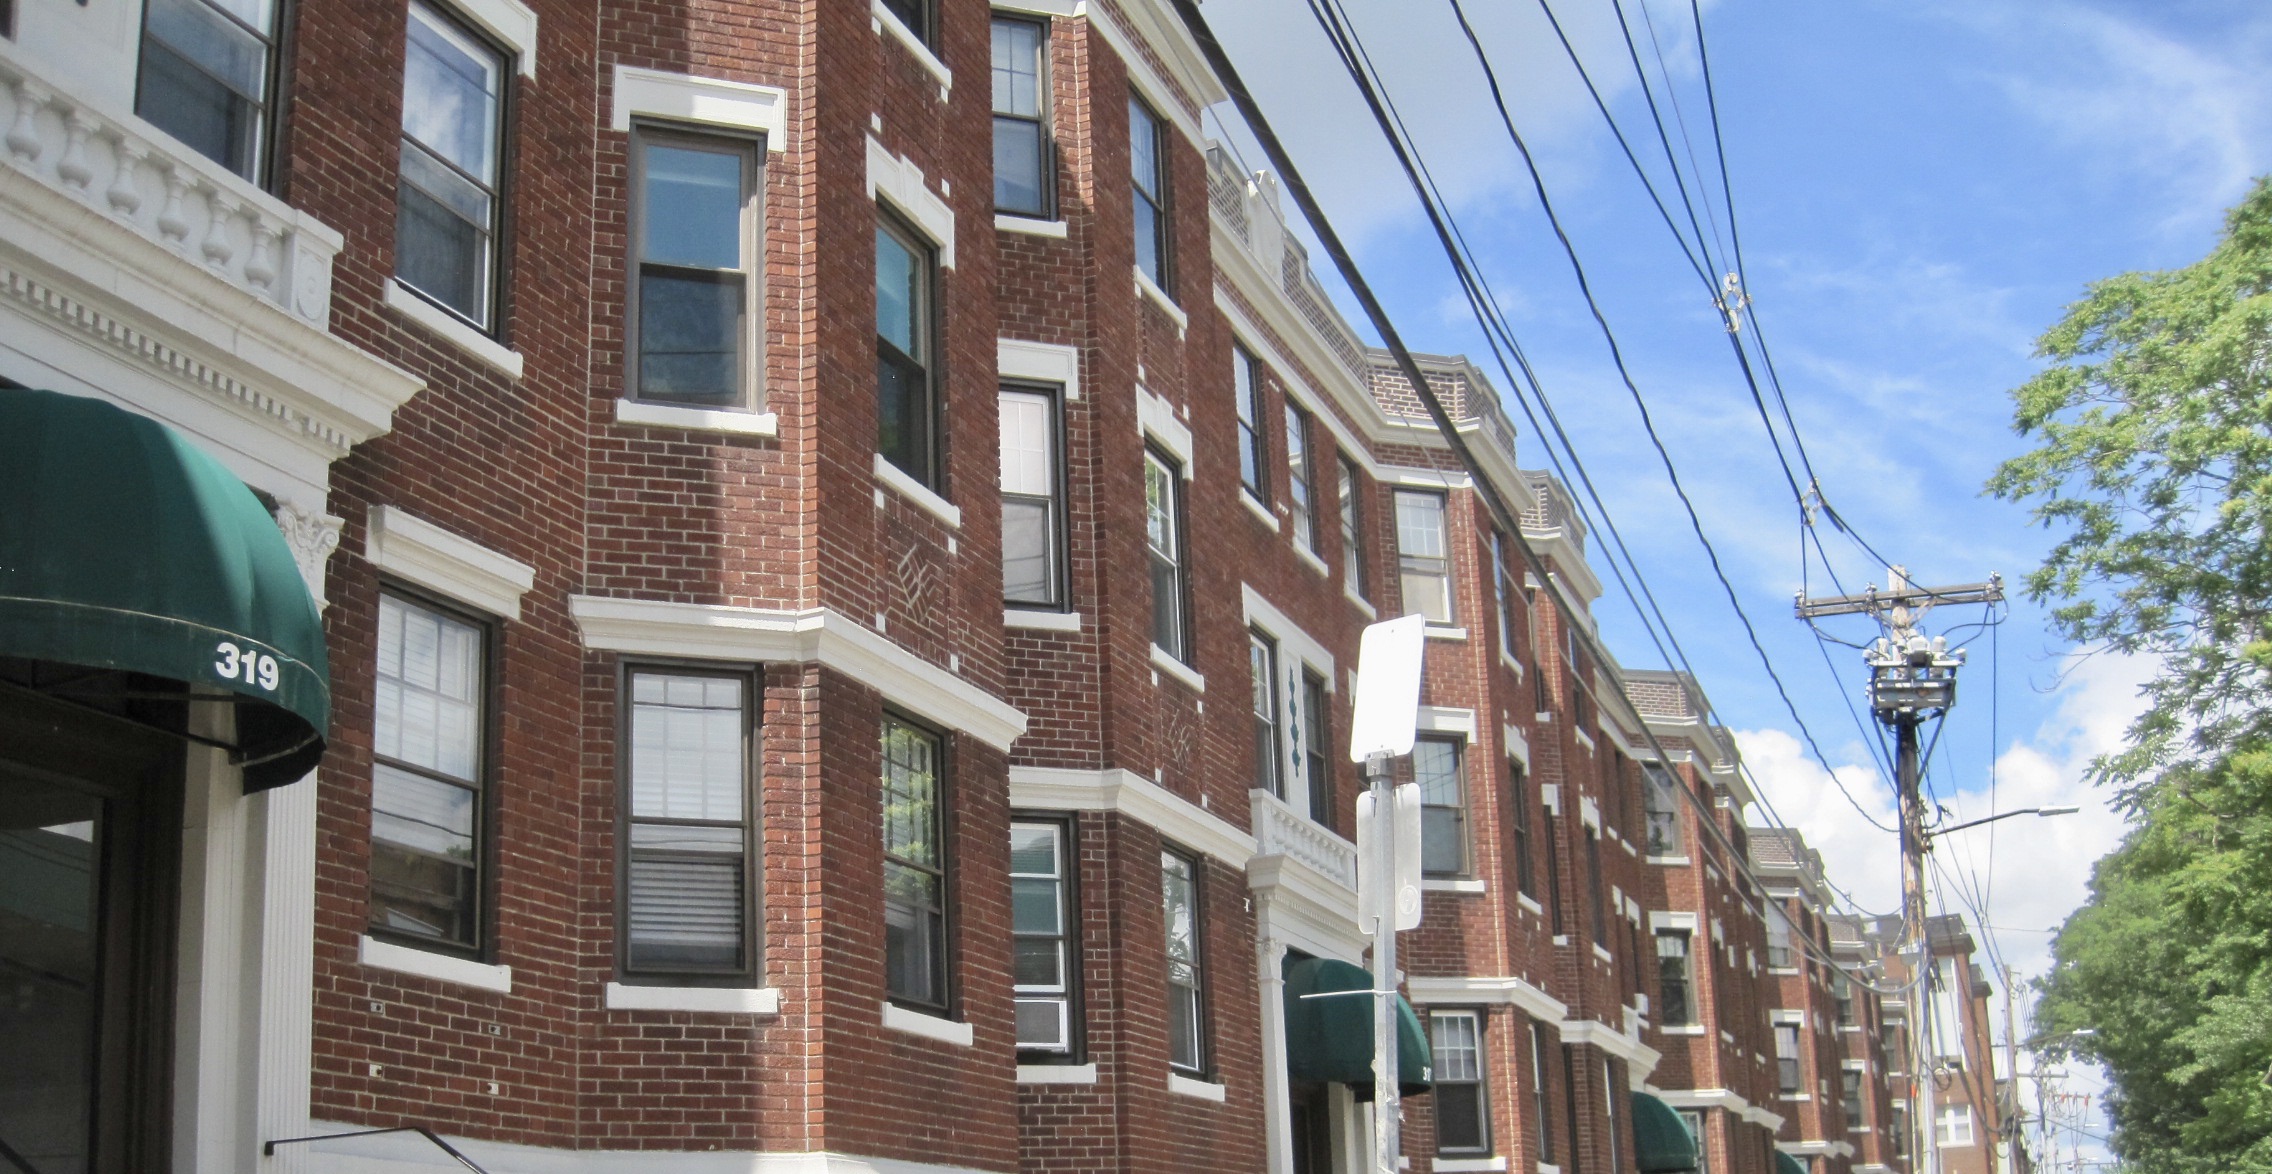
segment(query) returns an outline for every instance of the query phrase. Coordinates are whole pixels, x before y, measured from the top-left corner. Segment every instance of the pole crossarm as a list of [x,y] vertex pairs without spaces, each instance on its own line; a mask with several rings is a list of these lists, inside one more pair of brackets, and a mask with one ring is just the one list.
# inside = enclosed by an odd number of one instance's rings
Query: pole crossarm
[[1795,606],[1796,617],[1806,619],[1855,614],[1881,615],[1899,606],[1919,610],[1942,604],[1997,603],[2004,599],[2001,577],[1997,576],[1983,583],[1931,588],[1912,587],[1897,591],[1882,591],[1873,587],[1863,593],[1814,598],[1800,597]]

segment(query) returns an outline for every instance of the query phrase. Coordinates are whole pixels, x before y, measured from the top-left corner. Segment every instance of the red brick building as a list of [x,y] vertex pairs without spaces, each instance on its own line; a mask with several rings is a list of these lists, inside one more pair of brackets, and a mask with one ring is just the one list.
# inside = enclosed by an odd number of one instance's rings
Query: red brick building
[[[1405,1147],[1416,1171],[1640,1169],[1656,1100],[1704,1110],[1712,1170],[1767,1170],[1765,1061],[1740,1062],[1771,1004],[1739,858],[1657,851],[1666,823],[1744,843],[1732,748],[1685,680],[1663,697],[1587,654],[1585,528],[1562,486],[1516,465],[1515,436],[1482,374],[1456,357],[1423,361],[1483,462],[1462,470],[1400,376],[1338,317],[1283,221],[1270,178],[1244,175],[1198,129],[1221,90],[1169,8],[1152,0],[570,3],[565,0],[25,0],[0,45],[9,168],[0,183],[0,403],[20,416],[143,439],[111,451],[222,487],[195,523],[245,589],[229,617],[178,616],[188,653],[108,660],[22,635],[87,599],[0,619],[0,827],[38,871],[7,874],[8,962],[52,976],[0,1028],[66,1059],[0,1077],[0,1137],[44,1170],[396,1170],[449,1167],[448,1144],[488,1171],[1355,1171],[1366,1154],[1365,1075],[1324,1069],[1291,991],[1365,960],[1354,895],[1354,770],[1342,752],[1359,633],[1377,617],[1429,616],[1421,747],[1427,920],[1404,940],[1408,992],[1434,1045],[1433,1091],[1409,1102]],[[179,506],[149,497],[39,520],[71,540],[61,576],[89,593],[174,572],[123,523]],[[1664,931],[1684,926],[1724,1048],[1663,1024]],[[1521,538],[1545,557],[1543,583],[1481,512],[1472,475],[1525,505]],[[1617,717],[1630,691],[1675,762]]]

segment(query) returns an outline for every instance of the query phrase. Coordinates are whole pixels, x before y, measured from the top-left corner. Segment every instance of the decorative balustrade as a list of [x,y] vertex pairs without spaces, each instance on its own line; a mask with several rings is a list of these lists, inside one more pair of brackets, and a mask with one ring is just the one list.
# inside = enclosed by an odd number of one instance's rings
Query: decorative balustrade
[[1356,848],[1351,842],[1298,813],[1284,801],[1260,790],[1251,791],[1253,825],[1259,856],[1281,856],[1299,861],[1353,892],[1356,884]]
[[116,110],[44,75],[21,57],[19,48],[0,40],[0,122],[5,159],[17,175],[69,197],[82,206],[321,330],[328,327],[332,261],[344,242],[336,231],[287,205],[132,114]]

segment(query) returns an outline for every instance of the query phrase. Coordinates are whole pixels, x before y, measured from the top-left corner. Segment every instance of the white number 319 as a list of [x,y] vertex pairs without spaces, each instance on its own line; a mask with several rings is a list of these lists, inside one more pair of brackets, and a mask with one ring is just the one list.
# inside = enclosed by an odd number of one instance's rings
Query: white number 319
[[254,650],[241,649],[232,642],[224,641],[217,645],[216,652],[219,658],[214,665],[216,673],[224,679],[243,681],[269,691],[275,690],[279,682],[279,667],[276,658]]

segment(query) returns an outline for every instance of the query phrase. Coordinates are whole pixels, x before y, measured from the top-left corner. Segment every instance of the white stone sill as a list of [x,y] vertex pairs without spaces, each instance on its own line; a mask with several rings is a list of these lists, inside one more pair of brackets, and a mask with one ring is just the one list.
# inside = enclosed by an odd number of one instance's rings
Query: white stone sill
[[1140,295],[1151,300],[1161,308],[1175,324],[1180,336],[1188,332],[1189,316],[1167,292],[1162,289],[1140,268],[1132,267],[1136,289]]
[[1344,584],[1343,591],[1344,598],[1364,615],[1369,622],[1377,619],[1377,609],[1369,602],[1349,589]]
[[924,42],[879,0],[871,0],[871,21],[873,30],[879,34],[889,34],[911,52],[917,60],[939,83],[943,98],[951,88],[953,79],[951,71]]
[[1704,1037],[1708,1034],[1708,1029],[1701,1025],[1663,1025],[1656,1028],[1658,1033],[1665,1036]]
[[878,453],[873,456],[873,473],[876,480],[938,518],[950,527],[960,529],[962,521],[960,509],[909,475]]
[[1165,673],[1196,691],[1204,692],[1207,685],[1202,675],[1154,643],[1150,648],[1150,660],[1155,669]]
[[1220,1103],[1226,1100],[1226,1088],[1224,1084],[1204,1081],[1171,1072],[1167,1078],[1167,1087],[1170,1092],[1183,1096]]
[[383,303],[516,382],[524,376],[524,361],[521,353],[503,345],[463,320],[390,279],[384,288]]
[[1480,1158],[1435,1158],[1432,1164],[1433,1170],[1440,1174],[1483,1174],[1508,1170],[1508,1159],[1503,1156]]
[[1016,1080],[1020,1084],[1057,1085],[1095,1085],[1098,1079],[1098,1069],[1094,1063],[1078,1065],[1038,1064],[1018,1064]]
[[1499,652],[1499,662],[1514,673],[1515,679],[1519,684],[1523,679],[1526,671],[1523,665],[1503,648]]
[[647,426],[770,438],[778,436],[778,416],[771,412],[753,412],[617,399],[614,418],[619,425]]
[[973,1029],[971,1025],[908,1009],[886,1001],[881,1004],[882,1010],[881,1022],[884,1027],[938,1042],[966,1048],[973,1045]]
[[1429,640],[1450,641],[1466,641],[1469,634],[1466,628],[1457,626],[1429,624],[1424,629],[1424,637]]
[[777,988],[729,988],[638,985],[610,982],[605,986],[605,1005],[608,1010],[643,1010],[755,1015],[770,1015],[779,1013],[781,995]]
[[1693,862],[1690,856],[1684,855],[1647,856],[1646,860],[1648,864],[1671,867],[1686,867],[1691,866]]
[[1060,239],[1066,238],[1068,234],[1067,222],[1062,219],[1046,220],[1014,214],[996,213],[995,226],[998,232],[1003,232]]
[[1327,564],[1311,549],[1297,537],[1294,551],[1297,557],[1320,577],[1331,577],[1331,571]]
[[1543,906],[1529,895],[1518,891],[1516,897],[1518,904],[1534,915],[1544,916]]
[[1592,951],[1596,958],[1605,964],[1613,963],[1614,957],[1611,952],[1597,943],[1593,943]]
[[1268,506],[1258,500],[1242,484],[1239,494],[1239,500],[1241,505],[1274,533],[1280,532],[1281,527],[1279,520],[1273,515]]
[[1012,628],[1070,632],[1081,632],[1083,625],[1082,613],[1019,608],[1005,608],[1004,619],[1006,627]]
[[1423,878],[1420,886],[1423,892],[1440,892],[1477,895],[1487,893],[1487,882],[1481,878]]
[[365,935],[360,938],[358,960],[362,965],[456,984],[501,994],[512,992],[512,978],[510,965],[487,964],[378,940]]

